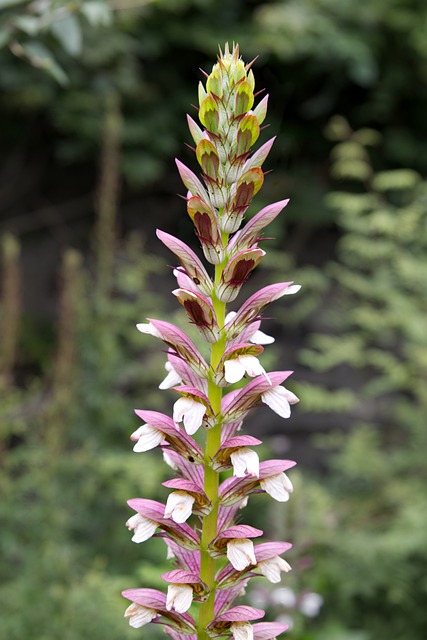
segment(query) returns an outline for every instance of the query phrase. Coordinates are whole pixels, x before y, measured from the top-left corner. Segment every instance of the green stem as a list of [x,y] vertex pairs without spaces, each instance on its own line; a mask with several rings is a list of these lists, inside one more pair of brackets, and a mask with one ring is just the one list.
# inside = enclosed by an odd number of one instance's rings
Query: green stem
[[[209,553],[208,546],[217,534],[219,474],[212,468],[210,461],[219,448],[221,439],[221,422],[218,422],[213,428],[207,431],[204,472],[205,476],[204,490],[212,505],[212,511],[203,518],[201,541],[201,562],[200,577],[206,584],[209,590],[209,595],[206,601],[200,604],[198,626],[198,640],[205,640],[209,637],[206,632],[206,627],[214,619],[215,583],[216,561]],[[218,387],[211,376],[208,382],[208,395],[214,414],[221,414],[222,388]],[[216,343],[212,344],[210,361],[211,371],[214,372],[224,354],[226,343],[225,336],[222,336]],[[212,301],[219,327],[223,327],[225,322],[226,303],[221,302],[214,293],[212,297]],[[226,261],[215,266],[215,285],[219,285]],[[223,234],[223,246],[227,244],[229,234]]]

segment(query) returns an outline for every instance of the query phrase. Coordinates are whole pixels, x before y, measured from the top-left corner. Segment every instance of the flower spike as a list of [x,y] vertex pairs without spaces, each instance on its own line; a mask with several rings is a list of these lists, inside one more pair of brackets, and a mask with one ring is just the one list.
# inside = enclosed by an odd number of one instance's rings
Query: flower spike
[[[287,473],[296,463],[290,460],[260,460],[257,447],[262,441],[244,432],[244,418],[254,407],[269,408],[286,419],[299,398],[283,385],[292,371],[266,371],[263,364],[264,348],[275,340],[261,330],[262,313],[269,304],[301,289],[290,281],[264,286],[231,313],[227,308],[266,253],[261,247],[264,231],[288,204],[287,198],[264,207],[242,225],[247,209],[264,182],[263,166],[273,145],[274,137],[255,149],[267,111],[268,95],[258,99],[252,66],[241,59],[238,44],[226,45],[198,88],[198,124],[188,115],[187,119],[201,178],[179,160],[175,161],[186,190],[187,222],[191,220],[207,266],[185,242],[159,229],[156,236],[175,254],[181,265],[172,270],[178,284],[172,292],[184,309],[188,322],[197,328],[195,343],[175,324],[153,318],[137,325],[139,331],[162,340],[167,348],[166,374],[158,388],[179,394],[167,414],[145,410],[135,410],[142,423],[130,435],[136,454],[160,449],[173,477],[162,483],[170,491],[165,503],[137,497],[127,502],[133,511],[126,523],[134,543],[149,543],[151,537],[160,537],[165,543],[168,559],[173,559],[173,568],[162,575],[166,592],[146,588],[128,589],[122,593],[131,602],[124,614],[134,629],[149,624],[161,624],[171,640],[207,640],[223,636],[237,640],[275,640],[288,626],[277,622],[255,622],[264,617],[264,611],[237,603],[252,578],[265,579],[276,585],[292,568],[282,556],[292,544],[261,539],[263,531],[240,521],[240,514],[252,494],[266,494],[282,504],[289,500],[294,488]],[[219,474],[224,471],[230,476],[220,482]]]

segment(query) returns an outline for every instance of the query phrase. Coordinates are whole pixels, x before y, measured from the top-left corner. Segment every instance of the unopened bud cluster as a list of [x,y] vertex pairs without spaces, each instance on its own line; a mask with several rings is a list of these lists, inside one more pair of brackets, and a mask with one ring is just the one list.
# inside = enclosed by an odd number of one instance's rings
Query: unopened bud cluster
[[[290,406],[299,400],[283,383],[292,371],[266,372],[258,358],[266,346],[275,340],[261,331],[261,313],[272,301],[300,290],[290,281],[262,287],[236,310],[227,313],[226,304],[235,299],[247,278],[266,253],[258,246],[264,228],[275,219],[289,201],[285,200],[266,206],[240,228],[252,198],[263,184],[264,175],[261,167],[273,144],[273,138],[251,154],[266,115],[268,95],[253,109],[255,81],[251,68],[240,59],[237,45],[230,53],[227,45],[204,85],[199,86],[199,124],[187,116],[203,181],[177,159],[178,171],[187,190],[187,210],[208,263],[208,269],[186,243],[160,230],[157,237],[177,256],[180,264],[174,271],[178,286],[173,292],[211,352],[208,362],[194,342],[174,324],[152,318],[136,328],[163,341],[168,349],[165,378],[159,385],[161,389],[173,389],[179,396],[173,407],[172,416],[149,410],[135,410],[143,424],[131,435],[136,453],[161,448],[165,462],[175,471],[175,477],[163,483],[171,491],[165,504],[140,497],[127,502],[135,512],[126,523],[136,544],[155,536],[161,536],[166,545],[168,558],[173,559],[174,568],[161,576],[167,585],[166,593],[145,587],[126,590],[123,595],[132,602],[125,614],[136,629],[150,622],[162,624],[172,640],[199,640],[232,635],[235,640],[271,640],[287,629],[285,624],[256,622],[265,612],[236,602],[253,576],[263,576],[276,584],[291,567],[281,556],[292,546],[287,542],[254,542],[264,532],[249,525],[236,523],[238,511],[245,507],[251,494],[265,492],[279,502],[287,502],[294,488],[285,472],[296,464],[288,460],[260,461],[254,448],[262,441],[241,432],[244,417],[262,402],[284,418],[290,417]],[[227,392],[227,387],[244,380],[246,384]]]

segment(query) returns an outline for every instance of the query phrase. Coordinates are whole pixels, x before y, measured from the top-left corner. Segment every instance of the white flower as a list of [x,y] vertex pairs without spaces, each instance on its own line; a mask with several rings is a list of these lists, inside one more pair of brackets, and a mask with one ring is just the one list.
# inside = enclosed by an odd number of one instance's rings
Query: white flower
[[260,481],[261,488],[277,501],[282,502],[286,502],[288,501],[293,490],[293,485],[285,473],[280,473],[268,477]]
[[145,607],[135,603],[132,603],[126,610],[123,617],[129,617],[129,623],[131,627],[135,628],[139,628],[150,622],[158,615],[156,610]]
[[173,420],[177,423],[183,421],[184,427],[189,436],[195,434],[202,424],[204,416],[206,412],[206,408],[203,404],[188,397],[181,397],[174,403],[173,412]]
[[164,437],[163,433],[157,429],[147,424],[143,424],[130,436],[130,440],[137,441],[133,448],[133,452],[144,452],[155,448],[163,441]]
[[241,447],[230,456],[233,467],[233,475],[237,477],[245,477],[246,473],[259,478],[259,458],[256,452],[247,447]]
[[253,640],[254,635],[253,628],[251,624],[247,622],[235,622],[230,625],[230,630],[235,640]]
[[183,523],[190,517],[195,498],[186,492],[181,490],[179,490],[171,493],[168,497],[165,509],[164,518],[172,518],[173,521],[177,523]]
[[237,357],[229,359],[224,362],[224,374],[225,380],[231,384],[237,382],[242,379],[246,372],[251,378],[259,375],[265,375],[268,381],[270,379],[257,358],[251,355],[244,354]]
[[151,335],[155,337],[160,338],[162,337],[160,333],[151,322],[147,323],[140,323],[136,325],[137,329],[141,332],[145,334]]
[[297,602],[297,597],[292,589],[286,587],[282,587],[284,588],[275,589],[272,594],[272,601],[273,603],[289,609],[295,607]]
[[281,580],[281,571],[288,572],[291,570],[291,566],[283,559],[279,556],[275,556],[275,557],[259,562],[257,566],[257,570],[268,579],[271,583],[279,583]]
[[290,405],[299,402],[299,398],[285,387],[277,386],[267,391],[261,395],[262,401],[270,407],[275,412],[280,416],[284,418],[289,418],[291,414]]
[[193,590],[191,586],[186,584],[172,584],[168,585],[166,608],[169,611],[173,609],[179,613],[184,613],[190,608],[193,598]]
[[126,524],[127,527],[130,531],[134,531],[134,534],[131,540],[136,543],[140,543],[145,541],[152,537],[155,532],[157,528],[157,523],[150,519],[138,513],[127,520]]
[[238,571],[242,571],[249,566],[257,563],[254,551],[253,543],[250,539],[244,538],[237,538],[235,539],[231,539],[227,544],[227,557],[234,568]]
[[303,594],[299,606],[300,611],[307,617],[316,617],[319,613],[321,607],[323,603],[323,598],[319,594],[312,592]]
[[181,384],[182,381],[179,375],[168,360],[165,364],[165,368],[168,373],[164,380],[159,384],[159,389],[163,390],[171,388],[177,385]]

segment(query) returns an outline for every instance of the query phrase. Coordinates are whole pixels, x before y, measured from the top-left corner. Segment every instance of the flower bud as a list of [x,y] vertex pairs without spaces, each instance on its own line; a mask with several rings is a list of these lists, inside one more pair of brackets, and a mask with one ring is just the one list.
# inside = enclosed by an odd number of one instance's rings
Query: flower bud
[[258,265],[265,253],[262,249],[256,247],[246,250],[240,251],[229,260],[223,271],[220,284],[217,287],[217,295],[220,300],[224,302],[230,302],[236,298],[242,286],[249,276],[252,270]]
[[218,176],[218,171],[220,163],[218,153],[213,143],[206,139],[202,139],[197,145],[196,150],[196,157],[205,175],[214,180],[217,180]]

